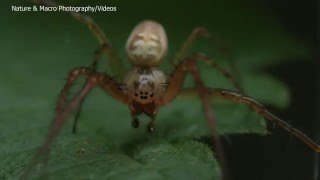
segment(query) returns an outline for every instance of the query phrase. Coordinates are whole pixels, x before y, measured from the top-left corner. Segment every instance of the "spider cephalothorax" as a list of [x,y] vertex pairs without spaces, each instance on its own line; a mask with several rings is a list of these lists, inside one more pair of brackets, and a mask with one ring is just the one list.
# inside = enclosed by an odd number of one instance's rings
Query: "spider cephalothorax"
[[165,74],[161,71],[155,68],[146,69],[142,68],[134,68],[128,72],[125,78],[124,83],[126,86],[126,93],[135,101],[142,104],[152,103],[155,99],[164,95],[166,88],[167,78]]
[[[69,74],[67,82],[62,90],[57,104],[55,117],[44,144],[39,150],[25,174],[27,174],[40,155],[47,154],[54,138],[57,136],[70,113],[78,108],[73,129],[75,133],[77,120],[83,103],[88,93],[95,87],[100,87],[116,100],[128,106],[131,112],[132,118],[132,127],[139,127],[138,115],[144,113],[152,118],[147,129],[150,133],[154,131],[154,126],[155,118],[159,108],[170,103],[178,96],[189,96],[198,97],[202,103],[204,113],[210,129],[212,133],[213,140],[222,168],[225,169],[223,163],[223,153],[219,139],[216,132],[216,128],[215,119],[210,102],[210,98],[221,98],[248,105],[253,110],[266,119],[273,122],[298,138],[312,148],[315,152],[320,152],[320,146],[304,134],[287,123],[269,112],[264,106],[253,99],[238,92],[230,91],[222,89],[206,87],[203,82],[197,64],[200,61],[208,64],[220,72],[237,87],[238,86],[232,75],[216,64],[214,61],[203,54],[195,53],[190,56],[187,52],[195,40],[201,37],[207,37],[211,34],[204,28],[199,27],[194,30],[183,44],[181,49],[178,53],[180,61],[176,66],[174,71],[170,76],[166,76],[162,71],[157,68],[163,58],[166,54],[168,47],[167,37],[164,28],[158,23],[154,21],[143,21],[134,28],[130,35],[126,44],[126,51],[129,59],[133,67],[126,74],[123,82],[116,82],[111,76],[96,71],[98,61],[104,52],[107,56],[112,68],[119,70],[120,77],[124,77],[124,68],[120,62],[116,52],[99,26],[95,24],[91,18],[85,15],[74,12],[70,12],[76,19],[88,25],[102,45],[97,50],[91,67],[81,67],[73,69]],[[67,101],[70,89],[74,83],[80,77],[86,77],[86,82],[78,94],[73,97],[71,101]],[[195,87],[191,89],[183,89],[183,82],[187,73],[191,74],[194,81]],[[48,0],[33,0],[49,6],[58,6],[57,4]]]
[[129,108],[133,117],[132,126],[136,128],[139,127],[139,123],[137,115],[144,113],[151,117],[152,119],[148,126],[148,132],[154,132],[154,122],[155,118],[158,108],[157,109],[158,104],[157,100],[162,97],[165,93],[166,89],[166,85],[167,79],[165,74],[161,71],[157,69],[153,68],[147,68],[149,69],[141,68],[134,68],[128,72],[125,78],[124,83],[126,87],[124,91],[130,100]]

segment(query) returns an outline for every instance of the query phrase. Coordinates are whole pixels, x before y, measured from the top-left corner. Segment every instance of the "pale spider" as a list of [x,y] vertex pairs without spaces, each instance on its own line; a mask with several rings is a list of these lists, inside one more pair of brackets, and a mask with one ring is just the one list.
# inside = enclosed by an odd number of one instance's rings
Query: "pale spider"
[[[205,55],[196,53],[191,56],[186,57],[186,53],[194,41],[201,37],[206,37],[211,34],[204,28],[195,28],[183,45],[181,50],[178,54],[180,61],[177,65],[175,71],[169,76],[157,68],[161,61],[166,54],[168,45],[166,33],[162,25],[154,21],[149,20],[143,21],[136,26],[130,34],[126,44],[126,52],[132,65],[131,70],[127,72],[123,79],[123,82],[117,82],[110,76],[96,71],[98,62],[103,53],[106,54],[114,71],[113,73],[118,72],[117,76],[122,77],[124,71],[118,60],[118,57],[104,33],[96,23],[88,16],[74,12],[70,12],[72,16],[81,22],[87,25],[102,45],[97,50],[93,62],[90,67],[82,67],[76,68],[70,71],[67,81],[61,92],[56,108],[56,113],[51,127],[43,145],[35,156],[31,164],[27,169],[25,175],[27,174],[31,167],[36,161],[40,155],[47,154],[54,138],[57,136],[66,120],[68,115],[78,107],[78,109],[73,126],[73,132],[76,132],[76,126],[81,107],[86,96],[94,87],[98,86],[104,90],[116,100],[128,105],[132,118],[132,125],[135,129],[139,127],[139,121],[137,116],[143,113],[152,118],[147,127],[147,131],[151,133],[155,131],[155,121],[157,113],[160,107],[168,104],[174,100],[177,96],[188,96],[199,97],[202,103],[204,113],[213,137],[213,141],[216,146],[216,150],[222,167],[224,167],[222,148],[216,132],[215,118],[210,103],[210,98],[221,98],[248,105],[253,110],[264,118],[273,122],[298,138],[306,144],[316,152],[320,153],[320,146],[304,134],[268,111],[264,106],[255,100],[238,92],[215,88],[211,88],[205,87],[200,75],[197,63],[201,61],[206,63],[213,67],[220,72],[233,83],[236,88],[241,92],[240,88],[230,73],[226,71]],[[67,97],[71,87],[79,77],[86,77],[86,82],[82,88],[74,98],[67,104]],[[191,74],[195,83],[195,89],[181,89],[187,72]],[[47,6],[57,6],[57,4],[48,0],[33,0],[34,2],[43,4]]]

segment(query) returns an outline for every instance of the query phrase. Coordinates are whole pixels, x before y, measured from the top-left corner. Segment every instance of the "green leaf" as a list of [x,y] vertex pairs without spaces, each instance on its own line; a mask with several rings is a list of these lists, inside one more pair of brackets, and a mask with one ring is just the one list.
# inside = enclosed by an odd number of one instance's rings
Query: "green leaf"
[[[129,179],[201,179],[219,179],[221,170],[208,145],[196,140],[210,134],[198,99],[179,99],[161,109],[157,117],[156,132],[150,136],[146,132],[146,126],[149,118],[141,117],[141,126],[138,130],[131,127],[129,108],[117,102],[100,90],[94,90],[89,96],[80,119],[78,135],[71,134],[71,117],[53,146],[47,170],[50,179]],[[8,25],[1,27],[0,32],[5,36],[1,38],[0,48],[4,50],[1,55],[0,78],[1,111],[0,132],[1,143],[0,150],[0,179],[17,179],[30,160],[35,151],[42,143],[53,115],[55,103],[69,70],[79,66],[88,65],[93,58],[93,53],[98,44],[87,28],[64,13],[36,12],[10,12],[11,4],[1,0],[1,7],[6,7],[8,11],[2,11],[1,22]],[[308,49],[297,42],[283,28],[277,20],[261,7],[247,7],[252,1],[205,1],[196,5],[189,2],[172,2],[160,1],[156,8],[148,1],[110,1],[110,5],[117,6],[117,12],[95,13],[91,15],[104,30],[125,62],[126,58],[124,47],[125,41],[134,25],[144,19],[154,19],[163,24],[168,32],[170,51],[163,67],[169,69],[168,64],[183,41],[195,26],[202,25],[224,38],[236,60],[237,76],[246,93],[256,99],[274,107],[283,108],[289,104],[289,93],[284,83],[269,74],[259,72],[265,67],[287,61],[294,57],[310,57]],[[218,123],[217,129],[220,135],[242,133],[267,134],[265,121],[246,106],[220,100],[212,100],[213,109],[216,114]],[[233,89],[233,85],[211,67],[201,64],[199,69],[207,86]],[[225,68],[230,69],[228,62],[218,50],[216,46],[205,40],[200,40],[191,51],[202,52],[213,58]],[[189,76],[185,83],[185,87],[192,87],[192,80]],[[104,71],[107,66],[103,59],[99,70]],[[23,5],[34,5],[23,1],[17,1]],[[74,6],[81,1],[72,1]]]

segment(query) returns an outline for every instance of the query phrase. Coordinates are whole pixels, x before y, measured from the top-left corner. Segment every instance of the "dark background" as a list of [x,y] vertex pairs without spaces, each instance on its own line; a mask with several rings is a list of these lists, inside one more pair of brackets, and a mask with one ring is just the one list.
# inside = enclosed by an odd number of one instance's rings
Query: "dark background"
[[[312,61],[299,61],[299,63],[287,63],[279,65],[266,69],[264,71],[272,73],[282,80],[286,82],[290,89],[292,97],[290,106],[286,110],[276,113],[290,122],[293,126],[298,128],[319,142],[320,140],[319,134],[320,130],[319,111],[319,34],[319,11],[318,13],[319,2],[315,0],[303,1],[292,1],[286,0],[282,1],[272,0],[264,0],[263,2],[279,19],[288,31],[294,34],[301,42],[306,44],[313,49],[314,52]],[[320,179],[319,175],[320,171],[318,164],[319,162],[318,156],[312,153],[308,148],[298,145],[291,144],[299,144],[280,129],[271,125],[269,129],[272,134],[263,137],[250,135],[240,136],[232,136],[232,145],[228,147],[228,155],[232,169],[233,178],[236,179],[288,179],[292,180],[307,179]],[[297,164],[306,164],[304,169],[298,168]],[[296,156],[300,153],[305,156]],[[243,164],[244,160],[247,163]],[[317,178],[314,177],[318,174]]]

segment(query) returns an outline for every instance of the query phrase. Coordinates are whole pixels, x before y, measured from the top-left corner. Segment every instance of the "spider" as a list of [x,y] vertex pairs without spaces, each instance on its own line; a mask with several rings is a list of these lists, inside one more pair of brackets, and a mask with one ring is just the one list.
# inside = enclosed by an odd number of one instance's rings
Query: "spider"
[[[132,117],[132,127],[139,128],[139,121],[138,116],[143,113],[150,117],[150,121],[147,127],[147,131],[151,133],[155,131],[155,120],[160,107],[167,105],[174,100],[178,96],[186,96],[199,97],[202,103],[204,114],[211,132],[221,166],[224,167],[223,152],[216,130],[215,117],[210,102],[210,98],[217,98],[224,99],[248,105],[254,111],[264,118],[273,122],[298,138],[316,152],[320,153],[320,146],[307,136],[287,123],[271,113],[261,104],[252,98],[242,94],[242,91],[232,74],[225,70],[204,54],[196,53],[190,56],[186,55],[189,49],[195,40],[202,37],[209,37],[210,33],[204,28],[199,27],[194,29],[182,46],[182,48],[178,54],[179,61],[172,74],[166,74],[158,68],[167,52],[168,42],[165,30],[160,23],[150,20],[143,21],[136,26],[130,34],[125,47],[128,58],[133,67],[123,76],[124,72],[117,55],[111,44],[101,29],[89,16],[74,12],[70,12],[72,16],[89,27],[101,44],[96,51],[92,64],[88,67],[80,67],[72,69],[68,76],[67,81],[61,91],[56,108],[55,116],[51,127],[43,145],[35,156],[31,164],[34,164],[40,154],[47,153],[54,139],[59,133],[67,118],[70,113],[78,108],[73,125],[73,131],[75,134],[79,115],[83,102],[90,91],[95,87],[99,87],[105,91],[116,100],[128,106]],[[197,66],[198,62],[203,62],[213,67],[233,83],[238,92],[223,89],[206,87],[203,82],[200,75],[200,70]],[[110,62],[114,74],[123,78],[123,82],[118,82],[109,75],[97,71],[98,62],[103,54],[106,54]],[[86,81],[82,88],[73,98],[69,103],[67,100],[68,94],[75,81],[81,77],[85,77]],[[195,85],[194,89],[181,89],[187,72],[192,75]],[[34,2],[43,4],[47,6],[58,6],[58,4],[48,0],[33,0]]]

